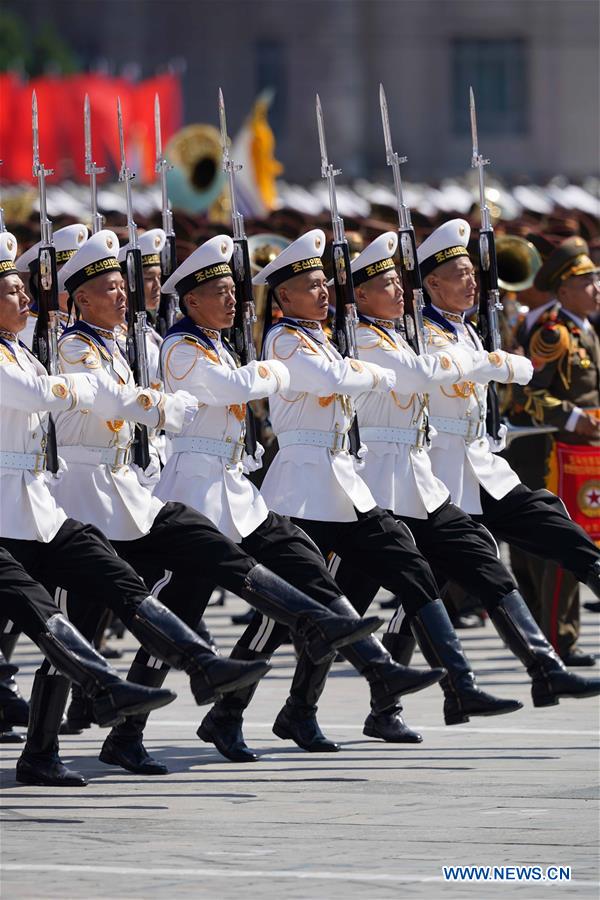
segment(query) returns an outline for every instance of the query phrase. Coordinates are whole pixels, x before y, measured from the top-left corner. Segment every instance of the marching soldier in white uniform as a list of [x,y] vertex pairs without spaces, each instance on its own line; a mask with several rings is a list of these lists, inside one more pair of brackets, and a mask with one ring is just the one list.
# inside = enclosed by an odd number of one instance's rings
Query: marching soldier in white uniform
[[[34,306],[30,308],[26,326],[19,338],[25,344],[29,350],[33,350],[33,341],[37,318],[37,286],[39,266],[38,259],[42,242],[38,242],[18,257],[15,263],[17,272],[21,275],[29,274],[29,286],[30,292],[34,298]],[[83,223],[76,223],[57,230],[53,235],[53,242],[56,252],[57,272],[72,257],[88,238],[88,229]],[[59,320],[63,330],[68,326],[70,315],[68,307],[68,292],[59,292]]]
[[[227,235],[217,235],[198,248],[165,283],[165,292],[177,291],[187,314],[169,331],[162,349],[163,373],[167,390],[183,389],[198,398],[199,410],[181,435],[172,436],[172,453],[154,495],[165,501],[184,502],[206,515],[219,529],[260,562],[335,612],[356,617],[354,609],[341,593],[313,542],[286,518],[270,512],[260,494],[244,473],[244,440],[247,402],[289,389],[289,375],[284,363],[273,360],[238,367],[232,352],[221,338],[221,329],[231,327],[235,310],[235,285],[229,265],[234,244]],[[377,639],[369,637],[353,644],[348,656],[370,681],[374,706],[384,709],[395,703],[400,693],[431,684],[430,672],[408,671],[393,662]],[[232,714],[238,704],[243,711],[252,694],[245,690],[228,704],[218,704],[208,715],[198,730],[199,736],[214,743],[223,754],[234,761],[248,761],[257,758],[244,746],[240,715]],[[142,741],[143,716],[116,728],[109,739]],[[264,648],[259,651],[239,644],[233,658],[268,659],[270,653]],[[149,664],[143,650],[137,656],[136,664]],[[142,769],[146,774],[151,763],[146,759]],[[301,723],[295,737],[306,740],[300,733]]]
[[[434,387],[429,394],[430,422],[436,432],[430,456],[434,474],[449,488],[453,502],[480,522],[498,538],[536,555],[556,559],[600,596],[600,553],[584,531],[569,519],[560,500],[546,490],[532,491],[524,486],[505,460],[496,454],[503,446],[486,435],[486,388],[489,380],[478,376],[460,380],[449,389],[444,386]],[[424,283],[430,301],[425,308],[428,352],[440,356],[448,353],[454,346],[482,349],[476,331],[465,321],[465,314],[476,302],[476,283],[473,266],[466,251],[471,229],[466,221],[457,218],[438,228],[418,249],[418,258]],[[534,706],[554,705],[560,696],[588,696],[600,692],[600,680],[580,678],[568,672],[539,629],[518,591],[499,601],[491,613],[491,618],[505,642],[526,666],[533,680],[532,690]],[[500,353],[496,359],[499,374],[511,360]]]
[[[328,312],[328,292],[321,259],[326,244],[322,230],[312,230],[289,246],[254,279],[256,284],[266,281],[285,315],[268,331],[263,349],[263,359],[284,361],[290,373],[290,387],[270,397],[271,418],[280,448],[264,480],[262,491],[267,506],[280,514],[289,516],[312,538],[326,557],[335,552],[342,560],[351,558],[356,567],[373,574],[377,581],[401,596],[411,616],[423,612],[423,634],[436,649],[440,665],[446,665],[454,649],[447,642],[449,632],[456,641],[449,622],[440,627],[445,612],[442,608],[436,620],[422,611],[440,607],[438,588],[430,568],[416,546],[408,529],[377,505],[348,449],[348,431],[354,415],[354,398],[369,392],[382,399],[397,389],[396,373],[373,363],[342,358],[320,327]],[[287,703],[275,722],[274,732],[282,737],[294,737],[288,723],[302,719],[319,738],[316,750],[327,745],[316,720],[317,705],[332,659],[316,667],[301,657]],[[387,739],[402,740],[405,727],[398,715],[384,717]],[[256,646],[267,626],[259,621],[252,623],[239,643],[246,646]],[[369,734],[377,731],[382,710],[372,703],[373,710],[364,726]]]
[[[153,413],[153,425],[178,432],[184,421],[174,421],[168,413],[175,397],[144,389],[135,410],[116,406],[112,415],[96,407],[87,415],[66,412],[57,418],[57,439],[69,469],[55,487],[56,496],[69,512],[80,514],[104,531],[119,555],[128,560],[169,606],[193,626],[199,618],[196,591],[199,571],[204,580],[223,585],[294,630],[310,655],[318,661],[336,648],[376,628],[379,620],[365,621],[333,614],[263,566],[218,531],[208,519],[181,503],[164,503],[141,484],[129,461],[135,421],[145,422]],[[126,308],[124,283],[117,258],[118,244],[115,234],[105,230],[93,235],[61,271],[60,283],[75,300],[81,319],[64,333],[59,343],[60,365],[64,372],[93,372],[123,390],[133,382],[132,372],[115,339],[115,329],[124,323]],[[70,616],[86,635],[95,631],[97,613],[85,595],[69,597]],[[113,741],[103,747],[102,760],[113,764],[138,765],[145,751],[141,742],[133,748],[138,757],[131,761],[130,746]],[[130,674],[131,680],[152,684],[160,670],[134,665]],[[227,665],[264,673],[268,667],[263,662],[227,661]],[[194,398],[185,415],[188,422],[198,410],[198,401]]]
[[[151,425],[156,424],[158,402],[174,425],[183,421],[187,404],[196,402],[184,394],[169,398],[132,387],[120,389],[96,371],[50,377],[35,357],[19,343],[17,335],[26,326],[28,299],[14,265],[16,239],[6,231],[0,235],[0,491],[3,500],[0,512],[0,546],[51,593],[81,591],[87,605],[115,610],[135,636],[155,655],[188,672],[197,702],[208,702],[225,689],[247,683],[265,672],[264,664],[237,663],[217,658],[203,641],[149,593],[139,576],[116,555],[99,529],[68,517],[52,496],[51,485],[60,481],[51,474],[58,457],[51,415],[76,410],[85,420],[92,409],[101,417],[133,415]],[[28,738],[17,767],[17,780],[28,784],[85,786],[83,776],[65,769],[58,755],[57,734],[69,688],[69,680],[53,675],[47,661],[36,674],[32,693]],[[78,642],[63,627],[58,638],[77,652]]]

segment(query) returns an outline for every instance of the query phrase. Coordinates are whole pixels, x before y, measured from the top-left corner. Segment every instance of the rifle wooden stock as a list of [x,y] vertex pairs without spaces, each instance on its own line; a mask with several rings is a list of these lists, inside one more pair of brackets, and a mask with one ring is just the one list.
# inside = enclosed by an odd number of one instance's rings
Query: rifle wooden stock
[[404,298],[404,309],[403,320],[406,340],[416,354],[422,356],[425,352],[423,334],[423,289],[420,271],[417,259],[416,239],[414,229],[412,227],[398,230],[399,240],[398,247]]
[[[135,383],[143,387],[149,387],[149,372],[145,333],[147,328],[141,251],[137,248],[128,250],[126,259],[127,273],[126,281],[128,298],[128,322],[127,347],[129,362],[133,372]],[[133,454],[135,463],[143,469],[147,468],[150,462],[148,430],[145,425],[136,424]]]
[[[163,338],[175,322],[178,304],[178,296],[174,293],[169,294],[161,293],[158,314],[158,331]],[[161,266],[162,282],[164,283],[177,268],[176,245],[175,234],[167,234],[165,244],[161,253]]]
[[[357,319],[356,304],[352,279],[348,241],[334,241],[333,248],[333,268],[336,303],[335,322],[335,334],[337,347],[344,358],[358,358],[355,331]],[[360,436],[357,418],[355,414],[349,432],[350,452],[357,458],[360,445]]]
[[[246,365],[257,358],[253,334],[253,326],[256,319],[252,285],[252,278],[247,237],[234,238],[233,269],[233,275],[235,286],[236,305],[233,329],[233,344],[242,364]],[[248,402],[246,409],[246,425],[245,444],[246,452],[253,457],[257,449],[256,422],[253,412]]]
[[[501,339],[498,320],[498,311],[501,307],[499,297],[497,263],[494,234],[492,228],[488,230],[481,230],[479,240],[479,264],[480,294],[478,312],[478,329],[485,351],[491,352],[501,348]],[[502,425],[496,384],[490,381],[487,392],[487,429],[489,434],[498,440],[501,423]]]
[[[41,248],[38,257],[38,316],[34,332],[32,345],[33,351],[50,375],[59,374],[58,348],[59,324],[58,282],[57,277],[56,250],[52,244]],[[48,472],[57,473],[59,468],[56,436],[54,422],[50,414],[48,418],[45,448]]]

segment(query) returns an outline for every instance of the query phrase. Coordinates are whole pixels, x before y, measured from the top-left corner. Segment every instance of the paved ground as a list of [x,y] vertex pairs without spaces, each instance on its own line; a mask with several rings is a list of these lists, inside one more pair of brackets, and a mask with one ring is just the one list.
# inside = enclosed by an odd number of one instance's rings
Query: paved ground
[[[179,693],[178,701],[154,715],[147,733],[150,749],[170,766],[169,777],[143,779],[102,764],[96,759],[103,735],[98,728],[61,741],[63,758],[91,779],[87,789],[39,789],[16,785],[13,768],[19,751],[12,745],[2,745],[1,852],[1,895],[6,898],[215,898],[440,898],[477,898],[510,894],[529,898],[598,897],[598,705],[593,701],[563,701],[559,707],[534,712],[530,704],[526,676],[490,627],[461,633],[483,687],[526,702],[523,712],[449,728],[442,726],[440,690],[435,687],[406,700],[409,722],[423,730],[422,746],[388,745],[362,737],[361,728],[367,709],[367,689],[345,664],[336,666],[321,706],[320,720],[328,734],[344,746],[338,755],[309,755],[273,736],[269,727],[286,694],[293,658],[289,648],[278,656],[275,668],[258,692],[247,719],[246,737],[261,754],[261,762],[247,766],[228,763],[195,736],[199,715],[181,674],[173,673],[169,682]],[[571,866],[571,883],[451,884],[442,880],[442,864]],[[225,608],[210,608],[209,623],[223,649],[230,648],[238,632],[229,625],[229,614],[242,604],[231,600]],[[37,656],[25,640],[16,650],[23,688],[29,691]],[[597,652],[600,617],[585,613],[582,647]],[[125,671],[132,657],[133,643],[129,638],[119,668]]]

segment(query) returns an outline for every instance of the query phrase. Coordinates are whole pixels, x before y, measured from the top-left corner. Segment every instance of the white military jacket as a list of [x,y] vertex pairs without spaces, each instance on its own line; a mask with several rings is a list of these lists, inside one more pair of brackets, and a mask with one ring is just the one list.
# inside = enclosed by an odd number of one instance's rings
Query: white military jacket
[[[436,432],[430,454],[434,474],[448,486],[454,503],[470,514],[481,514],[480,485],[495,499],[501,499],[521,482],[506,460],[492,453],[491,439],[486,434],[486,386],[492,380],[506,384],[514,381],[526,385],[534,372],[529,359],[498,351],[490,355],[495,364],[493,374],[466,377],[451,386],[439,385],[429,393],[430,420]],[[447,354],[453,346],[465,347],[471,350],[482,350],[482,345],[473,328],[460,317],[437,311],[432,314],[436,319],[426,318],[426,336],[428,353],[438,355]]]
[[[47,542],[52,540],[68,516],[57,504],[50,489],[50,484],[58,479],[44,470],[48,413],[56,414],[73,408],[79,404],[78,385],[81,391],[82,376],[48,376],[42,364],[18,342],[5,336],[0,349],[0,537]],[[86,377],[88,400],[95,397],[97,386],[94,378]]]
[[267,518],[269,511],[261,495],[244,474],[244,446],[246,402],[272,395],[289,385],[289,376],[284,365],[274,361],[254,362],[238,368],[235,359],[224,345],[219,332],[196,326],[186,317],[176,326],[177,331],[165,338],[162,351],[162,369],[166,390],[184,389],[198,399],[198,411],[179,437],[171,437],[171,454],[154,493],[163,500],[184,502],[206,515],[225,535],[237,542],[251,533]]
[[[278,438],[280,448],[267,473],[262,486],[262,493],[268,507],[281,514],[305,519],[336,522],[357,520],[356,509],[364,513],[376,506],[376,501],[358,472],[355,458],[345,449],[347,433],[354,415],[353,397],[370,390],[388,391],[395,386],[395,374],[376,365],[342,358],[323,331],[319,323],[286,319],[269,330],[262,353],[265,358],[283,361],[290,374],[290,388],[270,398],[271,425]],[[330,446],[318,446],[319,431]]]
[[129,365],[112,333],[80,322],[62,336],[59,342],[60,365],[63,372],[93,372],[103,385],[113,384],[113,392],[109,399],[86,415],[77,411],[62,413],[57,417],[56,426],[59,454],[67,463],[68,471],[56,486],[54,495],[70,516],[96,525],[112,540],[134,540],[149,532],[156,516],[164,504],[140,483],[136,469],[130,463],[130,450],[134,436],[134,423],[177,431],[183,427],[192,399],[183,394],[176,396],[165,395],[154,390],[136,388]]
[[395,371],[397,388],[388,394],[371,392],[360,396],[356,401],[362,441],[369,447],[362,474],[379,506],[398,515],[422,519],[440,507],[449,497],[448,487],[433,474],[426,439],[428,392],[443,386],[448,390],[451,385],[463,381],[466,377],[480,379],[491,378],[497,373],[497,367],[491,363],[486,352],[454,343],[437,356],[417,356],[396,330],[392,321],[362,318],[357,331],[357,343],[361,359]]

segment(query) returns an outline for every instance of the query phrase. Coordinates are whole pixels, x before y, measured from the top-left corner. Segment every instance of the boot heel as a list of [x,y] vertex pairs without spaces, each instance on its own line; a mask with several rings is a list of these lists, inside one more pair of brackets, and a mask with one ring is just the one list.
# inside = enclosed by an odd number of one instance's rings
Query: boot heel
[[273,725],[272,730],[275,735],[281,739],[286,740],[293,740],[293,737],[289,730],[284,727],[276,721]]
[[213,743],[212,737],[206,728],[201,724],[198,728],[196,732],[197,736],[204,742],[209,743]]
[[445,723],[447,726],[467,723],[471,720],[469,716],[462,712],[452,712],[454,713],[445,714],[444,717]]
[[559,705],[559,698],[555,695],[545,690],[537,692],[532,688],[532,698],[534,707],[539,708]]

